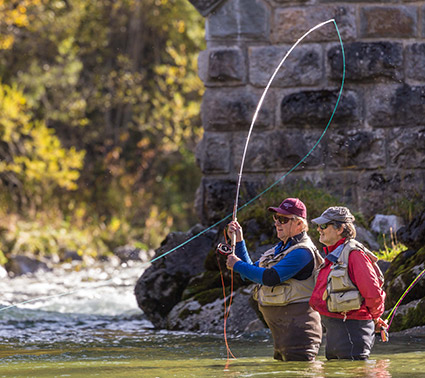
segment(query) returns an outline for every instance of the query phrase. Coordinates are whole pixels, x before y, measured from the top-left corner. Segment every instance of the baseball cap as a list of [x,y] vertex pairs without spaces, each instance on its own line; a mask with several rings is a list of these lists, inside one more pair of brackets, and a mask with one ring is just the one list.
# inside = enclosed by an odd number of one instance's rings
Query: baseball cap
[[287,198],[278,206],[280,207],[269,207],[267,211],[274,212],[285,215],[293,215],[306,219],[307,217],[307,210],[305,205],[300,199],[296,198]]
[[320,217],[313,219],[312,222],[318,224],[324,224],[329,222],[334,221],[345,223],[351,223],[355,221],[355,218],[347,207],[342,207],[337,206],[333,207],[330,207],[323,212]]

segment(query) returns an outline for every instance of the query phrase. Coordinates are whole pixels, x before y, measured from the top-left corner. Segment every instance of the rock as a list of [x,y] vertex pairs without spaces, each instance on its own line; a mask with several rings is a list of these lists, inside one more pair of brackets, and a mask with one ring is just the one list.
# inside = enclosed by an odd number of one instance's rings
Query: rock
[[[170,311],[168,318],[168,328],[172,330],[178,330],[193,331],[207,333],[223,333],[224,321],[224,302],[221,297],[212,302],[204,302],[191,298],[187,300],[179,303]],[[229,316],[227,320],[226,328],[227,334],[240,334],[251,331],[254,323],[256,325],[256,330],[266,328],[258,325],[258,318],[256,313],[250,305],[251,290],[254,284],[247,288],[240,288],[234,292]],[[226,297],[227,303],[229,303],[229,297]]]
[[376,251],[378,251],[380,247],[374,236],[373,236],[371,232],[360,226],[356,226],[356,231],[357,235],[356,236],[356,240],[357,240],[363,244],[371,250]]
[[70,261],[83,261],[83,256],[76,251],[72,250],[65,250],[65,251],[61,253],[61,262]]
[[155,327],[162,328],[167,328],[167,317],[169,313],[176,304],[181,301],[182,294],[190,279],[204,271],[204,262],[207,255],[213,246],[216,238],[216,230],[206,230],[203,226],[197,225],[186,233],[178,232],[169,234],[160,247],[156,251],[155,257],[158,257],[164,253],[170,251],[185,241],[193,237],[201,232],[205,232],[195,239],[177,250],[152,263],[152,264],[137,281],[135,289],[135,295],[139,306],[144,312],[148,319],[153,323]]
[[9,275],[8,274],[5,268],[3,268],[0,264],[0,280],[1,278],[5,278]]
[[415,251],[425,246],[425,209],[409,223],[409,225],[400,228],[397,232],[397,237],[399,241]]
[[[282,100],[280,106],[281,124],[302,127],[306,125],[313,127],[315,126],[321,128],[328,122],[329,116],[333,110],[339,94],[337,90],[322,90],[314,91],[311,90],[307,91],[301,91],[286,95]],[[352,91],[345,91],[341,98],[337,113],[332,122],[345,125],[348,124],[352,127],[359,122],[361,104],[357,94]]]
[[391,266],[391,262],[384,260],[379,260],[378,259],[377,264],[383,274],[387,273],[386,272],[390,267]]
[[397,310],[396,314],[391,325],[391,331],[399,331],[419,326],[425,326],[425,298],[422,299],[415,301],[410,302],[408,305],[400,306]]
[[189,0],[192,5],[205,17],[208,15],[224,1],[225,0]]
[[402,218],[394,215],[388,215],[376,214],[371,224],[371,229],[375,232],[379,234],[385,234],[389,235],[393,233],[395,234],[399,228],[400,229],[403,226],[404,222]]
[[[372,81],[378,79],[386,78],[390,80],[396,80],[400,79],[402,75],[403,55],[403,45],[400,43],[384,41],[378,42],[354,42],[345,44],[346,70],[346,79],[352,81]],[[330,69],[330,75],[332,79],[341,80],[342,76],[341,65],[342,67],[342,54],[340,45],[336,45],[328,51],[328,58]]]
[[6,269],[9,275],[13,276],[17,276],[27,274],[35,273],[38,271],[51,271],[47,264],[39,260],[35,257],[31,256],[17,255],[11,255],[8,262],[6,264]]
[[[425,247],[424,247],[418,251],[408,250],[399,254],[391,263],[390,267],[385,274],[385,281],[384,288],[387,294],[386,303],[386,307],[393,306],[413,281],[425,268]],[[425,289],[425,280],[423,276],[409,292],[403,300],[403,304],[406,304],[411,301],[421,299],[424,297]]]
[[134,261],[140,261],[147,262],[153,257],[154,253],[153,251],[146,251],[136,247],[129,245],[124,245],[126,246],[121,246],[116,248],[113,252],[120,260],[122,262],[127,262],[131,260]]

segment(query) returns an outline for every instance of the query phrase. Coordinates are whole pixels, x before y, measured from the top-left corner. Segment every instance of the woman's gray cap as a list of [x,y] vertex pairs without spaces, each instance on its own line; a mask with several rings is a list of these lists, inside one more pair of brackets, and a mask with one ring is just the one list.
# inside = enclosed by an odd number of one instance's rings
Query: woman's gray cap
[[351,213],[349,209],[345,207],[330,207],[322,213],[320,217],[313,219],[312,222],[318,224],[324,224],[329,222],[334,221],[345,223],[350,223],[355,221],[355,217]]

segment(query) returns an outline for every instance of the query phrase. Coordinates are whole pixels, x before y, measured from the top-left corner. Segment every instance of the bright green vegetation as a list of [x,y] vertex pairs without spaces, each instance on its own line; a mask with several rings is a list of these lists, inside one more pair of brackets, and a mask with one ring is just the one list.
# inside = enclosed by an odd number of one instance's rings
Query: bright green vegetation
[[199,109],[203,86],[197,75],[197,55],[204,47],[203,19],[187,0],[108,0],[102,1],[80,0],[0,0],[0,213],[0,264],[11,253],[33,252],[40,254],[58,253],[62,250],[69,249],[92,255],[104,254],[119,245],[138,242],[140,247],[156,247],[171,229],[186,229],[194,223],[193,200],[200,178],[193,151],[201,136]]
[[384,247],[378,251],[377,256],[379,259],[387,261],[392,261],[402,252],[407,250],[407,247],[403,244],[397,241],[396,234],[391,231],[390,236],[389,247],[388,245],[387,236],[384,234],[378,238],[378,242]]

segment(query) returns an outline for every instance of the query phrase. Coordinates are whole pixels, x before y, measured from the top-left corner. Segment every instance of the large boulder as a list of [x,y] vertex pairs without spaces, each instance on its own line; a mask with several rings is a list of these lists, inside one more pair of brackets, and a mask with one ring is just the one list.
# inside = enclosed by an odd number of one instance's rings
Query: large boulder
[[207,231],[201,226],[197,225],[186,233],[178,232],[169,234],[157,250],[154,257],[158,257],[174,248],[193,237],[199,233],[205,232],[182,247],[163,257],[155,261],[151,265],[138,280],[135,287],[135,295],[139,306],[144,312],[148,319],[158,328],[167,328],[167,317],[172,308],[181,300],[182,294],[190,279],[204,271],[204,262],[208,253],[213,247],[215,242],[217,231],[212,229]]
[[403,218],[393,215],[388,215],[376,214],[371,224],[371,227],[373,231],[379,234],[385,234],[389,235],[392,233],[396,233],[403,225]]
[[[217,298],[211,301],[204,295],[204,299],[193,297],[177,304],[171,311],[168,316],[168,329],[175,330],[182,330],[207,333],[223,333],[224,325],[224,313],[225,307],[223,298]],[[266,328],[261,322],[258,322],[258,316],[251,304],[251,291],[253,284],[249,287],[242,287],[236,290],[233,294],[229,315],[226,324],[226,331],[230,334],[252,333],[254,324],[257,330]],[[227,303],[226,310],[230,301],[230,296],[226,296]]]
[[[393,260],[389,269],[385,274],[386,283],[385,288],[387,295],[386,305],[387,311],[391,310],[409,286],[425,269],[425,211],[422,211],[419,215],[412,220],[409,225],[400,229],[397,234],[398,240],[407,245],[409,249],[401,253]],[[423,275],[410,290],[401,303],[401,305],[397,311],[391,326],[391,331],[396,331],[418,326],[425,325],[425,275]]]
[[39,271],[50,271],[51,269],[46,263],[40,260],[36,256],[16,255],[11,255],[8,262],[7,262],[5,267],[8,272],[9,276],[13,277],[23,275],[35,273]]
[[425,210],[424,210],[410,222],[409,225],[402,227],[398,230],[397,235],[398,240],[410,248],[414,250],[418,250],[425,245]]

